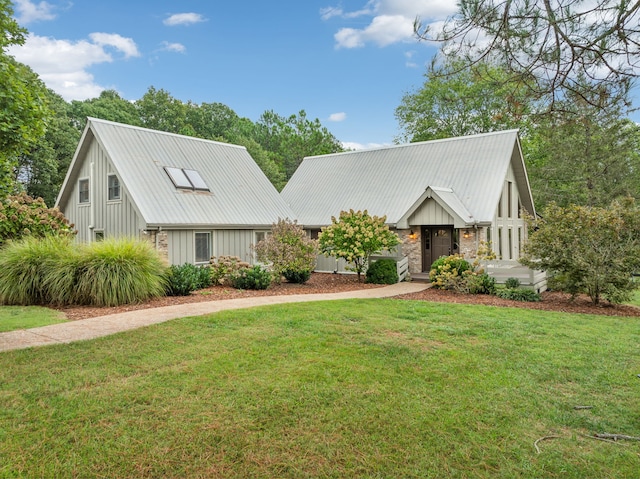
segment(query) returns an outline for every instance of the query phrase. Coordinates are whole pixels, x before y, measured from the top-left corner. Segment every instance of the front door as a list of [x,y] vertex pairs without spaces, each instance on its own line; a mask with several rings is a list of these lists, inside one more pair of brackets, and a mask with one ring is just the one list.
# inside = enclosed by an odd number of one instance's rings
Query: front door
[[449,226],[422,226],[422,264],[424,273],[430,271],[433,262],[442,256],[448,256],[454,253],[454,247],[453,228]]

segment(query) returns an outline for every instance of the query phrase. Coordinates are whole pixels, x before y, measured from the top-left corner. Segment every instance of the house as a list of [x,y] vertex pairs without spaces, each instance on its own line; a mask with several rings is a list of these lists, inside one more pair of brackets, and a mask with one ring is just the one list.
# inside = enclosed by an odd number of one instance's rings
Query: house
[[78,240],[88,242],[110,237],[126,236],[146,239],[164,254],[171,264],[208,263],[211,256],[234,255],[252,264],[251,245],[259,241],[279,218],[294,218],[294,213],[286,204],[244,147],[121,124],[93,118],[89,118],[55,204],[78,229]]
[[[499,257],[515,265],[527,233],[521,211],[536,215],[517,129],[478,135],[362,150],[305,158],[280,195],[294,211],[299,222],[315,236],[323,226],[330,224],[332,216],[338,217],[341,210],[367,210],[371,215],[386,216],[387,225],[398,233],[402,241],[401,254],[409,258],[409,272],[415,274],[426,273],[438,257],[458,253],[474,259],[482,242],[488,242]],[[335,269],[335,262],[319,260],[319,269]]]

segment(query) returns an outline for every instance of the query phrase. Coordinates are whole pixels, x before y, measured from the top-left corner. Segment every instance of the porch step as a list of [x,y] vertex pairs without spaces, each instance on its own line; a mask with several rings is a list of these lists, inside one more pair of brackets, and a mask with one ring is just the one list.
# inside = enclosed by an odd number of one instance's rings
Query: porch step
[[426,273],[422,272],[420,273],[411,273],[410,278],[411,276],[411,281],[416,282],[426,283],[430,282],[429,279],[429,273]]

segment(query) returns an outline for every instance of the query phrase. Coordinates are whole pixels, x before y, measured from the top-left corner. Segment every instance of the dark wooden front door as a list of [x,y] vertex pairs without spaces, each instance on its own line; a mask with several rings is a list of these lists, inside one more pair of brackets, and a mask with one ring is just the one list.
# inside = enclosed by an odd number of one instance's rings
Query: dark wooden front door
[[448,226],[422,226],[422,264],[424,272],[428,272],[431,268],[433,262],[442,256],[448,256],[454,253],[454,240],[453,235],[454,231],[452,227]]

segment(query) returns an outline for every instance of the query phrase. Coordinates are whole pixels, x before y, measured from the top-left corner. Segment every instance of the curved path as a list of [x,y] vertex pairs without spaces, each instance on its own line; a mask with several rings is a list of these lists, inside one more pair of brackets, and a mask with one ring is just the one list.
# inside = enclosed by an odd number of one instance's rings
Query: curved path
[[203,315],[225,310],[248,308],[263,305],[358,298],[382,298],[417,292],[427,289],[430,285],[426,283],[404,282],[384,287],[335,293],[267,296],[182,304],[157,308],[137,310],[34,328],[0,333],[0,351],[4,351],[71,342],[92,339],[167,321],[178,318]]

